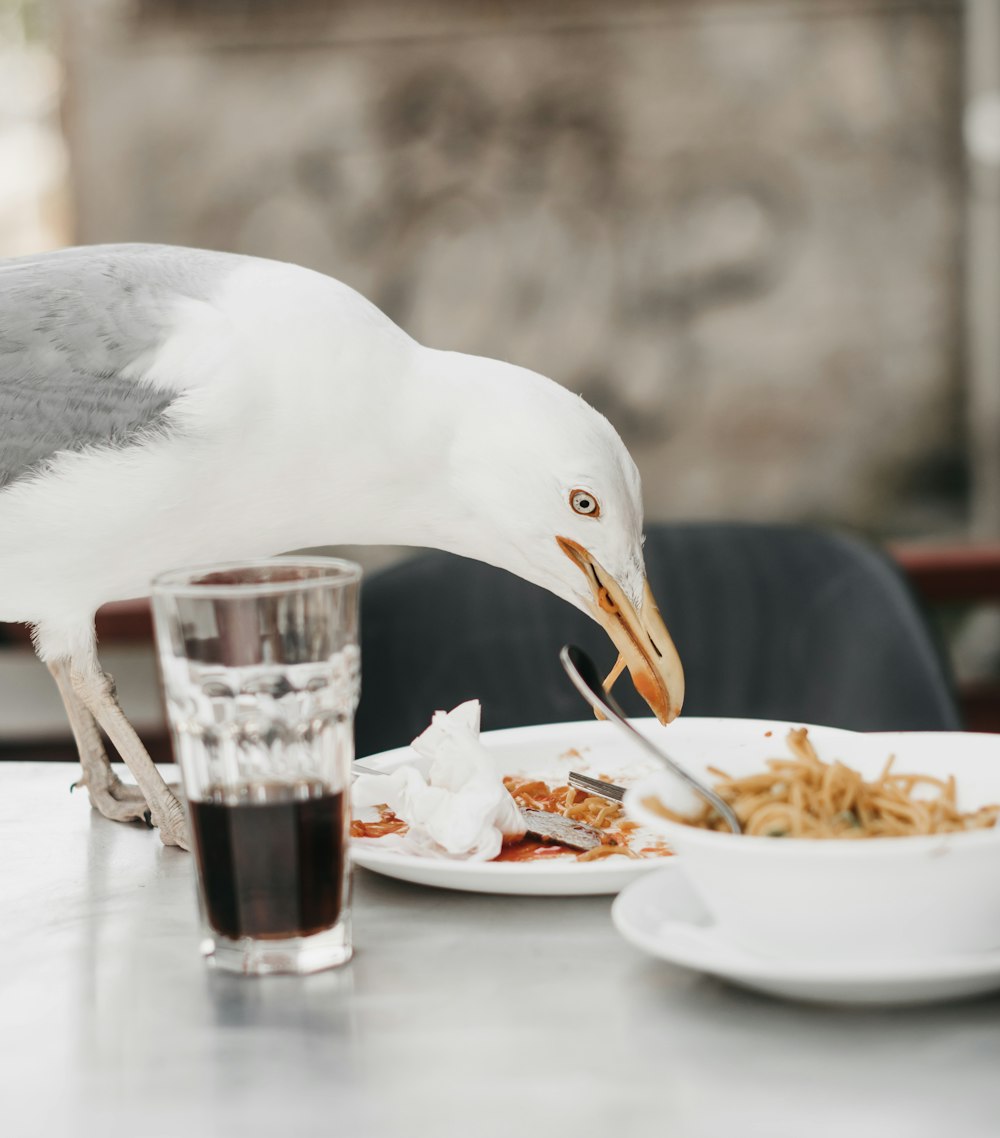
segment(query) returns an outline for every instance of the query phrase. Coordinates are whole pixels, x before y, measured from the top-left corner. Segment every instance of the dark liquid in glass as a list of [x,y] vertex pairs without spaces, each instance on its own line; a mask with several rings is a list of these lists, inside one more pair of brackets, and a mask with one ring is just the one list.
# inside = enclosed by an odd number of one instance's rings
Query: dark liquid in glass
[[343,792],[331,793],[318,784],[290,785],[257,783],[232,791],[209,787],[204,800],[189,804],[207,919],[214,930],[227,937],[278,938],[309,935],[331,927],[338,921],[344,899],[348,799]]

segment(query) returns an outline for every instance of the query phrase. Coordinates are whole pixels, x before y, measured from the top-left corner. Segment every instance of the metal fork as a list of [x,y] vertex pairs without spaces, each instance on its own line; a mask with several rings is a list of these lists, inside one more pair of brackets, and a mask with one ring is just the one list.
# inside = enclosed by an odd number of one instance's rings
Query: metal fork
[[734,834],[742,833],[740,822],[730,805],[712,788],[702,782],[632,726],[616,700],[604,689],[599,672],[590,657],[581,649],[572,645],[565,645],[560,652],[560,661],[576,688],[592,707],[614,723],[638,745],[651,755],[720,814]]
[[598,779],[576,772],[570,772],[567,779],[569,786],[606,798],[611,801],[621,803],[626,792],[625,788],[619,785]]
[[373,768],[355,760],[351,765],[352,778],[356,775],[371,775],[380,776],[387,775],[388,772]]

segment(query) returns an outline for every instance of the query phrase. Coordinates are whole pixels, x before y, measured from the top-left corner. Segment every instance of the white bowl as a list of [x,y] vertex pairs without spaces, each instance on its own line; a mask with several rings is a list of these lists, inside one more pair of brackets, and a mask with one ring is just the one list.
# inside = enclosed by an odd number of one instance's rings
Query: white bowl
[[[699,893],[723,935],[746,949],[775,958],[880,960],[892,957],[925,958],[1000,949],[1000,828],[952,834],[850,841],[755,837],[703,830],[666,820],[642,804],[652,794],[672,808],[689,812],[693,801],[679,781],[664,771],[650,775],[629,790],[624,803],[629,816],[664,836],[680,856],[683,871]],[[823,761],[839,759],[868,777],[876,777],[889,754],[896,754],[895,771],[956,777],[960,810],[1000,802],[1000,736],[959,733],[858,734],[810,726],[809,736]],[[667,731],[660,740],[691,773],[712,784],[709,764],[737,777],[763,770],[766,759],[787,754],[784,737],[790,727],[741,719],[721,727],[717,739],[672,747]]]

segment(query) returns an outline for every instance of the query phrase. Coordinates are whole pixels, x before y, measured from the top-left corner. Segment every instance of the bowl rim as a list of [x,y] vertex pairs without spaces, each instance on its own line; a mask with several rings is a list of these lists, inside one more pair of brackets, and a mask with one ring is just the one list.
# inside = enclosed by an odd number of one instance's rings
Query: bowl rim
[[623,802],[627,816],[663,834],[670,843],[672,835],[681,835],[681,841],[675,845],[675,852],[683,858],[681,845],[715,847],[717,852],[740,852],[740,856],[789,856],[781,850],[794,850],[797,855],[812,859],[829,856],[831,851],[838,851],[832,856],[845,858],[870,857],[897,857],[937,850],[958,842],[966,847],[1000,845],[1000,824],[988,829],[851,841],[794,837],[778,839],[765,836],[706,830],[666,819],[647,808],[640,800],[653,792],[655,786],[672,777],[665,769],[647,775],[627,789]]

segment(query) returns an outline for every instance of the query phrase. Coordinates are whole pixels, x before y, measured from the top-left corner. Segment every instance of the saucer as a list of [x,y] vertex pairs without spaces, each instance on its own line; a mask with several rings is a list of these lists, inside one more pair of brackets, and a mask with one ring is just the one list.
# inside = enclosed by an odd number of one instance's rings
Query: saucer
[[782,998],[821,1003],[877,1006],[922,1004],[962,998],[1000,989],[1000,951],[933,958],[868,961],[816,960],[803,961],[772,959],[749,952],[723,937],[682,872],[656,872],[634,882],[619,895],[612,908],[612,920],[622,936],[637,948],[657,958],[727,980],[734,984]]

